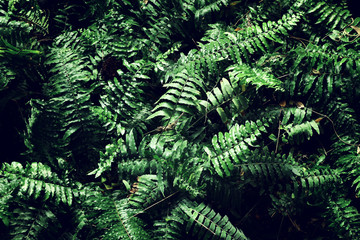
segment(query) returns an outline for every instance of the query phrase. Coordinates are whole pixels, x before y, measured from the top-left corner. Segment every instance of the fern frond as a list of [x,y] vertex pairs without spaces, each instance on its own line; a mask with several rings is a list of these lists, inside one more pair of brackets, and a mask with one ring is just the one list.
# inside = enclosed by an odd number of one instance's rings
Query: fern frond
[[315,24],[319,24],[324,22],[325,21],[326,21],[326,25],[328,25],[330,29],[333,29],[338,27],[342,29],[343,28],[350,22],[351,14],[346,5],[342,4],[341,5],[328,3],[323,1],[319,1],[316,5],[309,10],[308,13],[314,13],[318,15],[318,19]]
[[103,196],[99,193],[94,192],[86,201],[86,206],[90,207],[90,209],[96,209],[95,214],[93,213],[89,216],[91,220],[90,223],[94,224],[99,232],[94,235],[95,236],[101,233],[101,238],[110,240],[115,238],[116,239],[136,239],[140,240],[145,239],[151,239],[150,235],[145,229],[145,223],[140,219],[136,217],[132,217],[139,211],[132,208],[129,204],[127,199],[120,199],[119,192],[115,192],[111,195],[107,195]]
[[[304,109],[291,107],[284,109],[284,115],[281,122],[287,134],[283,136],[283,141],[293,143],[299,144],[303,142],[306,137],[308,141],[315,131],[320,135],[320,129],[318,125],[315,121],[310,119],[312,114],[311,109]],[[293,121],[289,123],[290,119],[291,119],[293,115]]]
[[193,198],[198,197],[205,196],[205,192],[208,186],[208,182],[204,178],[204,172],[208,171],[208,166],[203,162],[203,158],[193,158],[187,159],[185,158],[183,163],[178,166],[175,172],[176,176],[173,181],[173,185],[188,194]]
[[45,162],[56,170],[65,165],[63,159],[66,159],[68,151],[64,150],[67,142],[62,139],[62,135],[59,129],[62,129],[63,123],[62,119],[63,117],[62,113],[59,113],[53,105],[40,100],[35,100],[30,102],[31,110],[31,114],[28,121],[24,142],[27,149],[26,156],[34,161]]
[[155,226],[154,234],[154,238],[159,240],[164,239],[175,240],[180,239],[182,238],[182,234],[184,231],[183,227],[184,229],[185,220],[186,216],[180,207],[183,202],[180,201],[180,202],[175,205],[174,206],[165,217],[165,219],[159,220],[154,222],[154,228]]
[[127,179],[132,176],[140,176],[146,174],[155,174],[160,167],[158,161],[154,160],[142,159],[144,160],[132,160],[120,162],[118,165],[118,170],[119,178],[126,179]]
[[[311,109],[307,108],[305,109],[297,107],[289,107],[287,108],[282,108],[280,112],[281,120],[281,125],[279,126],[280,130],[285,130],[285,133],[281,135],[281,139],[284,143],[297,144],[301,144],[306,140],[310,140],[314,133],[320,134],[320,129],[319,124],[315,120],[311,120],[312,113]],[[273,133],[268,137],[276,142],[276,137]],[[299,104],[299,102],[295,102],[291,101],[292,104]]]
[[236,125],[229,130],[229,132],[224,133],[220,133],[212,138],[212,148],[206,147],[204,149],[207,154],[212,165],[219,176],[230,176],[231,172],[234,168],[234,163],[237,164],[241,163],[247,160],[245,156],[251,152],[250,147],[255,147],[259,145],[258,138],[262,137],[263,134],[267,132],[266,127],[270,127],[269,126],[274,119],[263,119],[262,121],[258,120],[256,122],[248,121],[243,125]]
[[197,2],[203,6],[198,6],[201,8],[196,9],[195,14],[195,19],[199,21],[202,18],[206,15],[210,13],[217,12],[222,8],[220,7],[226,6],[229,4],[229,0],[218,0],[214,1],[199,1]]
[[[220,47],[212,47],[215,55],[219,55],[218,59],[222,57],[226,59],[231,59],[235,63],[242,64],[241,56],[243,56],[247,63],[250,63],[249,56],[257,51],[262,52],[268,52],[272,47],[270,41],[279,43],[283,43],[282,37],[287,35],[287,32],[291,30],[298,22],[303,13],[300,12],[295,14],[289,14],[283,15],[282,19],[281,19],[276,22],[272,21],[264,22],[261,26],[259,25],[248,27],[242,31],[234,32],[236,33],[228,32],[223,33],[220,39],[217,39]],[[207,45],[205,45],[204,52],[201,57],[208,58],[205,50],[206,50]],[[209,42],[209,46],[216,44],[215,42]]]
[[357,132],[360,126],[356,119],[355,115],[355,111],[352,107],[351,108],[347,102],[340,98],[332,100],[327,106],[329,108],[327,109],[329,117],[332,119],[334,119],[335,129],[339,129],[339,128],[343,129],[343,133],[340,134],[343,135],[352,135]]
[[360,215],[357,209],[352,205],[350,199],[342,198],[337,199],[328,201],[327,212],[324,214],[326,218],[329,223],[329,227],[333,229],[337,234],[339,238],[344,239],[358,239],[359,235],[359,229]]
[[135,208],[142,209],[144,209],[154,203],[162,199],[162,192],[159,185],[158,176],[154,175],[143,175],[139,177],[138,176],[138,181],[136,185],[136,189],[135,193],[130,196],[129,203],[131,205]]
[[[264,52],[271,47],[267,40],[274,41],[280,43],[284,43],[280,36],[286,36],[288,31],[292,29],[299,22],[300,18],[303,14],[301,11],[297,13],[291,14],[290,13],[283,15],[281,19],[276,22],[271,21],[265,22],[260,26],[256,25],[252,27],[247,28],[244,33],[240,31],[236,34],[239,36],[239,40],[235,41],[240,48],[241,49],[247,49],[250,54],[256,49]],[[228,33],[231,40],[235,40],[233,34]]]
[[[360,67],[356,63],[359,58],[352,48],[345,48],[344,46],[340,46],[335,49],[332,45],[326,43],[322,45],[318,44],[309,43],[305,48],[300,46],[291,51],[293,53],[296,60],[292,66],[293,71],[300,67],[304,68],[304,64],[309,73],[314,69],[318,70],[320,74],[329,71],[333,73],[338,73],[343,69],[347,71],[351,74],[355,74],[356,69],[358,71]],[[360,21],[360,18],[357,20]]]
[[49,13],[43,10],[41,10],[39,6],[37,1],[33,0],[28,1],[18,0],[14,1],[12,0],[8,2],[8,5],[9,15],[29,25],[35,30],[37,30],[45,34],[49,34],[48,26],[49,28]]
[[130,130],[130,132],[126,134],[125,140],[125,142],[123,138],[119,138],[118,140],[111,144],[109,144],[105,147],[106,151],[100,153],[100,159],[98,164],[98,168],[87,174],[91,175],[95,174],[95,178],[96,178],[100,176],[106,171],[110,171],[113,164],[121,158],[123,159],[128,158],[132,158],[137,153],[137,149],[134,136],[134,132]]
[[193,143],[190,144],[187,140],[179,139],[174,139],[170,142],[164,142],[165,136],[164,138],[158,137],[153,137],[150,143],[150,147],[152,148],[151,154],[156,154],[155,159],[157,159],[157,171],[160,190],[164,193],[164,185],[168,180],[168,184],[175,188],[187,193],[192,197],[196,197],[203,196],[206,185],[202,178],[207,168],[206,164],[202,157],[198,157],[202,152],[201,145]]
[[26,205],[22,205],[21,207],[14,209],[14,221],[12,221],[10,227],[13,229],[10,233],[12,239],[46,239],[51,237],[52,231],[56,231],[57,229],[58,220],[54,212],[47,207],[46,206],[40,207]]
[[295,174],[301,177],[293,181],[294,193],[295,197],[304,197],[315,196],[319,198],[324,199],[330,197],[331,193],[335,186],[339,186],[342,182],[340,175],[337,171],[334,171],[329,169],[325,169],[319,168],[321,169],[313,169],[307,170],[303,169]]
[[250,154],[246,157],[247,159],[246,163],[241,163],[236,166],[240,175],[241,179],[245,180],[243,184],[250,183],[255,186],[259,186],[272,188],[275,184],[285,183],[289,182],[291,177],[296,176],[300,168],[291,154],[287,155],[275,154],[274,152],[268,153],[267,150],[263,151],[255,150]]
[[45,34],[49,34],[49,29],[48,31],[49,25],[49,15],[44,11],[40,9],[34,10],[35,9],[32,9],[28,10],[23,10],[13,16],[33,26],[34,29],[38,29],[41,32]]
[[9,69],[4,66],[1,66],[0,69],[0,91],[3,91],[9,83],[15,79],[15,72]]
[[[101,148],[101,142],[104,137],[104,132],[101,128],[96,116],[92,113],[91,109],[92,105],[90,99],[90,95],[97,85],[94,81],[93,76],[86,68],[87,63],[81,55],[82,48],[77,46],[78,42],[77,33],[71,32],[67,34],[60,35],[56,41],[59,47],[54,47],[51,52],[47,55],[47,60],[46,64],[51,65],[53,74],[46,88],[47,95],[51,98],[49,101],[52,105],[58,111],[63,113],[62,126],[64,131],[63,138],[68,146],[74,146],[72,154],[75,159],[86,159],[88,163],[98,158],[98,154],[97,149]],[[68,38],[75,38],[73,42],[68,42],[63,46],[60,44]]]
[[[238,87],[234,87],[225,77],[220,82],[220,87],[215,87],[211,92],[207,92],[207,101],[201,99],[199,103],[201,108],[200,112],[205,115],[211,112],[216,109],[217,112],[221,118],[224,123],[228,123],[229,119],[236,117],[230,113],[236,112],[240,112],[246,109],[248,105],[248,101],[242,94],[242,93]],[[226,109],[224,105],[229,102],[231,104],[230,109]],[[231,111],[231,106],[234,106],[235,110]],[[234,86],[239,86],[239,84],[234,84]]]
[[[140,24],[136,18],[125,15],[115,10],[114,14],[107,15],[97,23],[93,24],[92,27],[83,31],[79,37],[85,44],[85,48],[84,52],[93,54],[95,57],[89,57],[92,67],[96,80],[101,80],[97,85],[94,97],[99,98],[100,106],[95,107],[94,112],[102,121],[107,123],[106,128],[117,138],[120,136],[119,129],[132,128],[136,129],[140,136],[147,132],[146,119],[149,115],[150,107],[148,96],[152,94],[146,91],[150,87],[146,84],[151,80],[148,74],[152,74],[153,62],[146,59],[138,59],[142,56],[147,56],[151,59],[146,52],[149,47],[147,41],[140,28]],[[119,31],[122,35],[121,40],[116,36]],[[115,24],[119,24],[116,31],[112,28]],[[114,131],[116,125],[116,134]]]
[[1,178],[0,183],[0,218],[5,226],[9,226],[12,216],[10,208],[11,203],[14,199],[14,195],[13,192],[16,191],[17,187],[19,184],[20,180],[18,178],[17,180],[9,178]]
[[46,200],[54,198],[56,206],[61,202],[70,206],[73,202],[74,196],[78,196],[78,191],[67,186],[61,181],[57,175],[51,171],[50,167],[46,166],[41,163],[34,162],[26,166],[25,170],[22,165],[16,162],[12,162],[11,164],[5,163],[2,165],[1,175],[10,179],[17,182],[18,184],[17,188],[18,190],[17,194],[22,198],[31,198],[36,199],[40,198]]
[[95,15],[97,19],[102,19],[102,18],[107,11],[105,10],[110,9],[113,7],[110,5],[114,4],[114,1],[110,0],[107,0],[99,2],[100,1],[94,0],[86,0],[85,3],[88,7],[87,13],[81,18],[85,19]]
[[160,135],[155,135],[151,140],[149,144],[150,151],[148,153],[156,159],[156,165],[152,159],[151,164],[156,170],[158,177],[158,184],[161,191],[164,194],[165,183],[174,188],[187,193],[192,197],[204,195],[204,189],[206,185],[202,180],[203,173],[207,167],[204,160],[198,156],[202,151],[201,146],[193,143],[191,144],[187,141],[182,139],[178,139],[176,135],[172,136],[175,137],[170,141],[163,141],[166,140],[170,140],[169,137]]
[[[105,94],[101,97],[100,102],[102,109],[100,113],[102,116],[105,113],[109,115],[108,119],[112,121],[117,127],[128,128],[128,129],[135,128],[142,136],[147,129],[145,122],[149,114],[150,107],[143,101],[144,97],[144,93],[141,88],[143,84],[133,84],[132,81],[136,78],[148,78],[144,75],[129,72],[128,74],[123,74],[119,71],[121,75],[121,83],[118,79],[118,77],[114,77],[110,80],[108,80],[105,89]],[[142,72],[139,68],[139,63],[135,62],[128,68],[137,68],[136,72]],[[115,109],[113,105],[118,105]],[[130,80],[127,76],[131,76]]]
[[[344,181],[349,181],[354,188],[356,196],[360,196],[360,176],[359,159],[359,155],[355,145],[348,145],[341,141],[336,141],[331,147],[335,147],[335,151],[330,156],[334,161],[335,166],[340,169],[344,175],[343,176]],[[344,141],[353,144],[352,139],[348,138],[344,138]]]
[[204,88],[202,79],[197,76],[193,76],[189,74],[188,70],[184,70],[175,76],[171,83],[168,83],[163,86],[171,88],[162,96],[161,96],[156,107],[153,110],[154,113],[147,118],[150,119],[158,116],[162,116],[164,120],[168,120],[174,116],[174,113],[181,113],[183,112],[191,115],[191,114],[195,113],[197,105],[197,100],[201,95],[202,91]]
[[182,210],[189,216],[189,220],[186,226],[186,231],[189,232],[191,228],[191,231],[195,237],[196,236],[200,239],[219,239],[217,238],[226,239],[241,239],[243,240],[248,239],[241,230],[233,226],[229,220],[227,216],[222,216],[218,213],[217,213],[210,207],[203,203],[193,208],[186,206],[182,206]]
[[305,137],[308,141],[313,135],[315,130],[318,134],[320,134],[320,130],[318,124],[313,119],[312,121],[308,121],[300,124],[295,125],[291,124],[285,126],[288,136],[283,136],[283,141],[291,143],[300,144],[304,141]]
[[29,55],[38,55],[42,54],[42,52],[38,50],[24,49],[18,47],[13,45],[7,41],[7,40],[2,37],[1,36],[0,43],[0,57],[6,56],[8,55],[12,56],[16,56],[23,57]]
[[231,83],[238,85],[246,85],[248,84],[255,85],[257,89],[261,87],[270,88],[280,91],[285,91],[282,87],[282,82],[273,75],[270,73],[263,71],[260,69],[256,68],[252,68],[249,66],[245,64],[240,64],[242,65],[234,65],[227,68],[227,71],[229,71],[229,75],[230,77]]

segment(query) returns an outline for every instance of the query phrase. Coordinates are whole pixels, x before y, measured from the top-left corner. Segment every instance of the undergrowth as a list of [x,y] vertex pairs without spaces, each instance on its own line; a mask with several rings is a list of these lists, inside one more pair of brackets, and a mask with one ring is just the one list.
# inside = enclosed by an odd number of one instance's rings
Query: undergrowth
[[359,226],[360,167],[359,163],[360,37],[360,18],[354,14],[346,1],[294,0],[241,0],[237,1],[221,0],[73,0],[61,1],[12,0],[0,2],[0,161],[0,239],[291,239],[360,239]]

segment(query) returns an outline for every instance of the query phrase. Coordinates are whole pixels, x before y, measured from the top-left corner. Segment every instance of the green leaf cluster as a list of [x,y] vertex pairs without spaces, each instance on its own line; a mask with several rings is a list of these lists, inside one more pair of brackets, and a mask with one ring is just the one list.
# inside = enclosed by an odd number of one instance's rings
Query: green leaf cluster
[[86,0],[64,1],[11,0],[0,4],[0,239],[7,239],[256,239],[359,239],[360,153],[359,103],[360,99],[360,18],[354,14],[346,1],[296,0],[257,1],[249,0],[230,1],[226,0]]

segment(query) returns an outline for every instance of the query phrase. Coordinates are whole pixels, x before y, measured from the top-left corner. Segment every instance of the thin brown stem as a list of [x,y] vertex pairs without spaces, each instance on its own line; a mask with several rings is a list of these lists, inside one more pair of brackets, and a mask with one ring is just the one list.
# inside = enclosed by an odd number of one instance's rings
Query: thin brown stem
[[143,213],[153,207],[164,201],[178,193],[180,191],[177,191],[173,193],[159,201],[153,204],[141,211],[137,213],[129,218],[128,219],[128,220],[134,217],[135,217],[140,214]]
[[282,110],[282,107],[279,113],[279,120],[278,131],[276,144],[275,153],[277,153],[279,144],[280,134],[280,128],[282,124],[281,120],[280,119],[283,108]]
[[345,144],[350,146],[354,146],[359,147],[360,145],[360,144],[355,144],[349,143],[343,140],[337,132],[335,128],[335,125],[332,119],[326,115],[318,112],[312,109],[313,112],[323,117],[324,117],[329,120],[332,125],[332,127],[334,131],[335,134],[339,140]]

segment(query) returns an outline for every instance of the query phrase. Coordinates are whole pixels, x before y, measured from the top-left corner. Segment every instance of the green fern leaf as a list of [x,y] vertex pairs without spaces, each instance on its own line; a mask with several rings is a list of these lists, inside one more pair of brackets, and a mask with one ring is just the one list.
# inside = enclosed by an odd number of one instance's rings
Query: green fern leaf
[[56,174],[51,171],[50,167],[46,166],[41,163],[34,162],[30,164],[24,169],[23,169],[22,165],[14,162],[10,165],[6,163],[3,165],[1,173],[6,176],[10,179],[20,179],[19,184],[19,190],[18,195],[22,197],[24,196],[33,198],[38,199],[41,195],[45,201],[51,198],[55,198],[55,202],[57,206],[61,202],[68,205],[72,205],[73,199],[74,190],[69,187],[62,185],[62,181],[58,178]]
[[186,227],[186,231],[189,232],[190,228],[194,228],[193,235],[195,235],[199,238],[204,239],[240,239],[244,240],[247,239],[243,232],[232,225],[227,216],[222,216],[209,207],[202,203],[198,206],[194,208],[190,208],[186,206],[182,206],[183,211],[187,214],[190,219]]
[[276,89],[274,90],[284,91],[284,90],[281,85],[283,85],[281,81],[271,74],[255,68],[252,68],[244,64],[240,65],[234,65],[227,68],[229,72],[230,79],[232,84],[240,85],[251,84],[255,85],[257,89],[264,86],[264,87],[271,88]]
[[205,146],[204,151],[208,154],[209,160],[214,168],[214,169],[221,177],[226,176],[230,176],[231,172],[234,168],[234,163],[241,163],[247,161],[245,156],[251,152],[250,147],[257,146],[257,139],[261,137],[263,133],[266,133],[266,128],[262,128],[269,123],[264,119],[263,121],[251,122],[247,121],[244,125],[236,125],[230,129],[230,131],[224,134],[220,132],[220,133],[212,138],[212,148],[206,147]]

